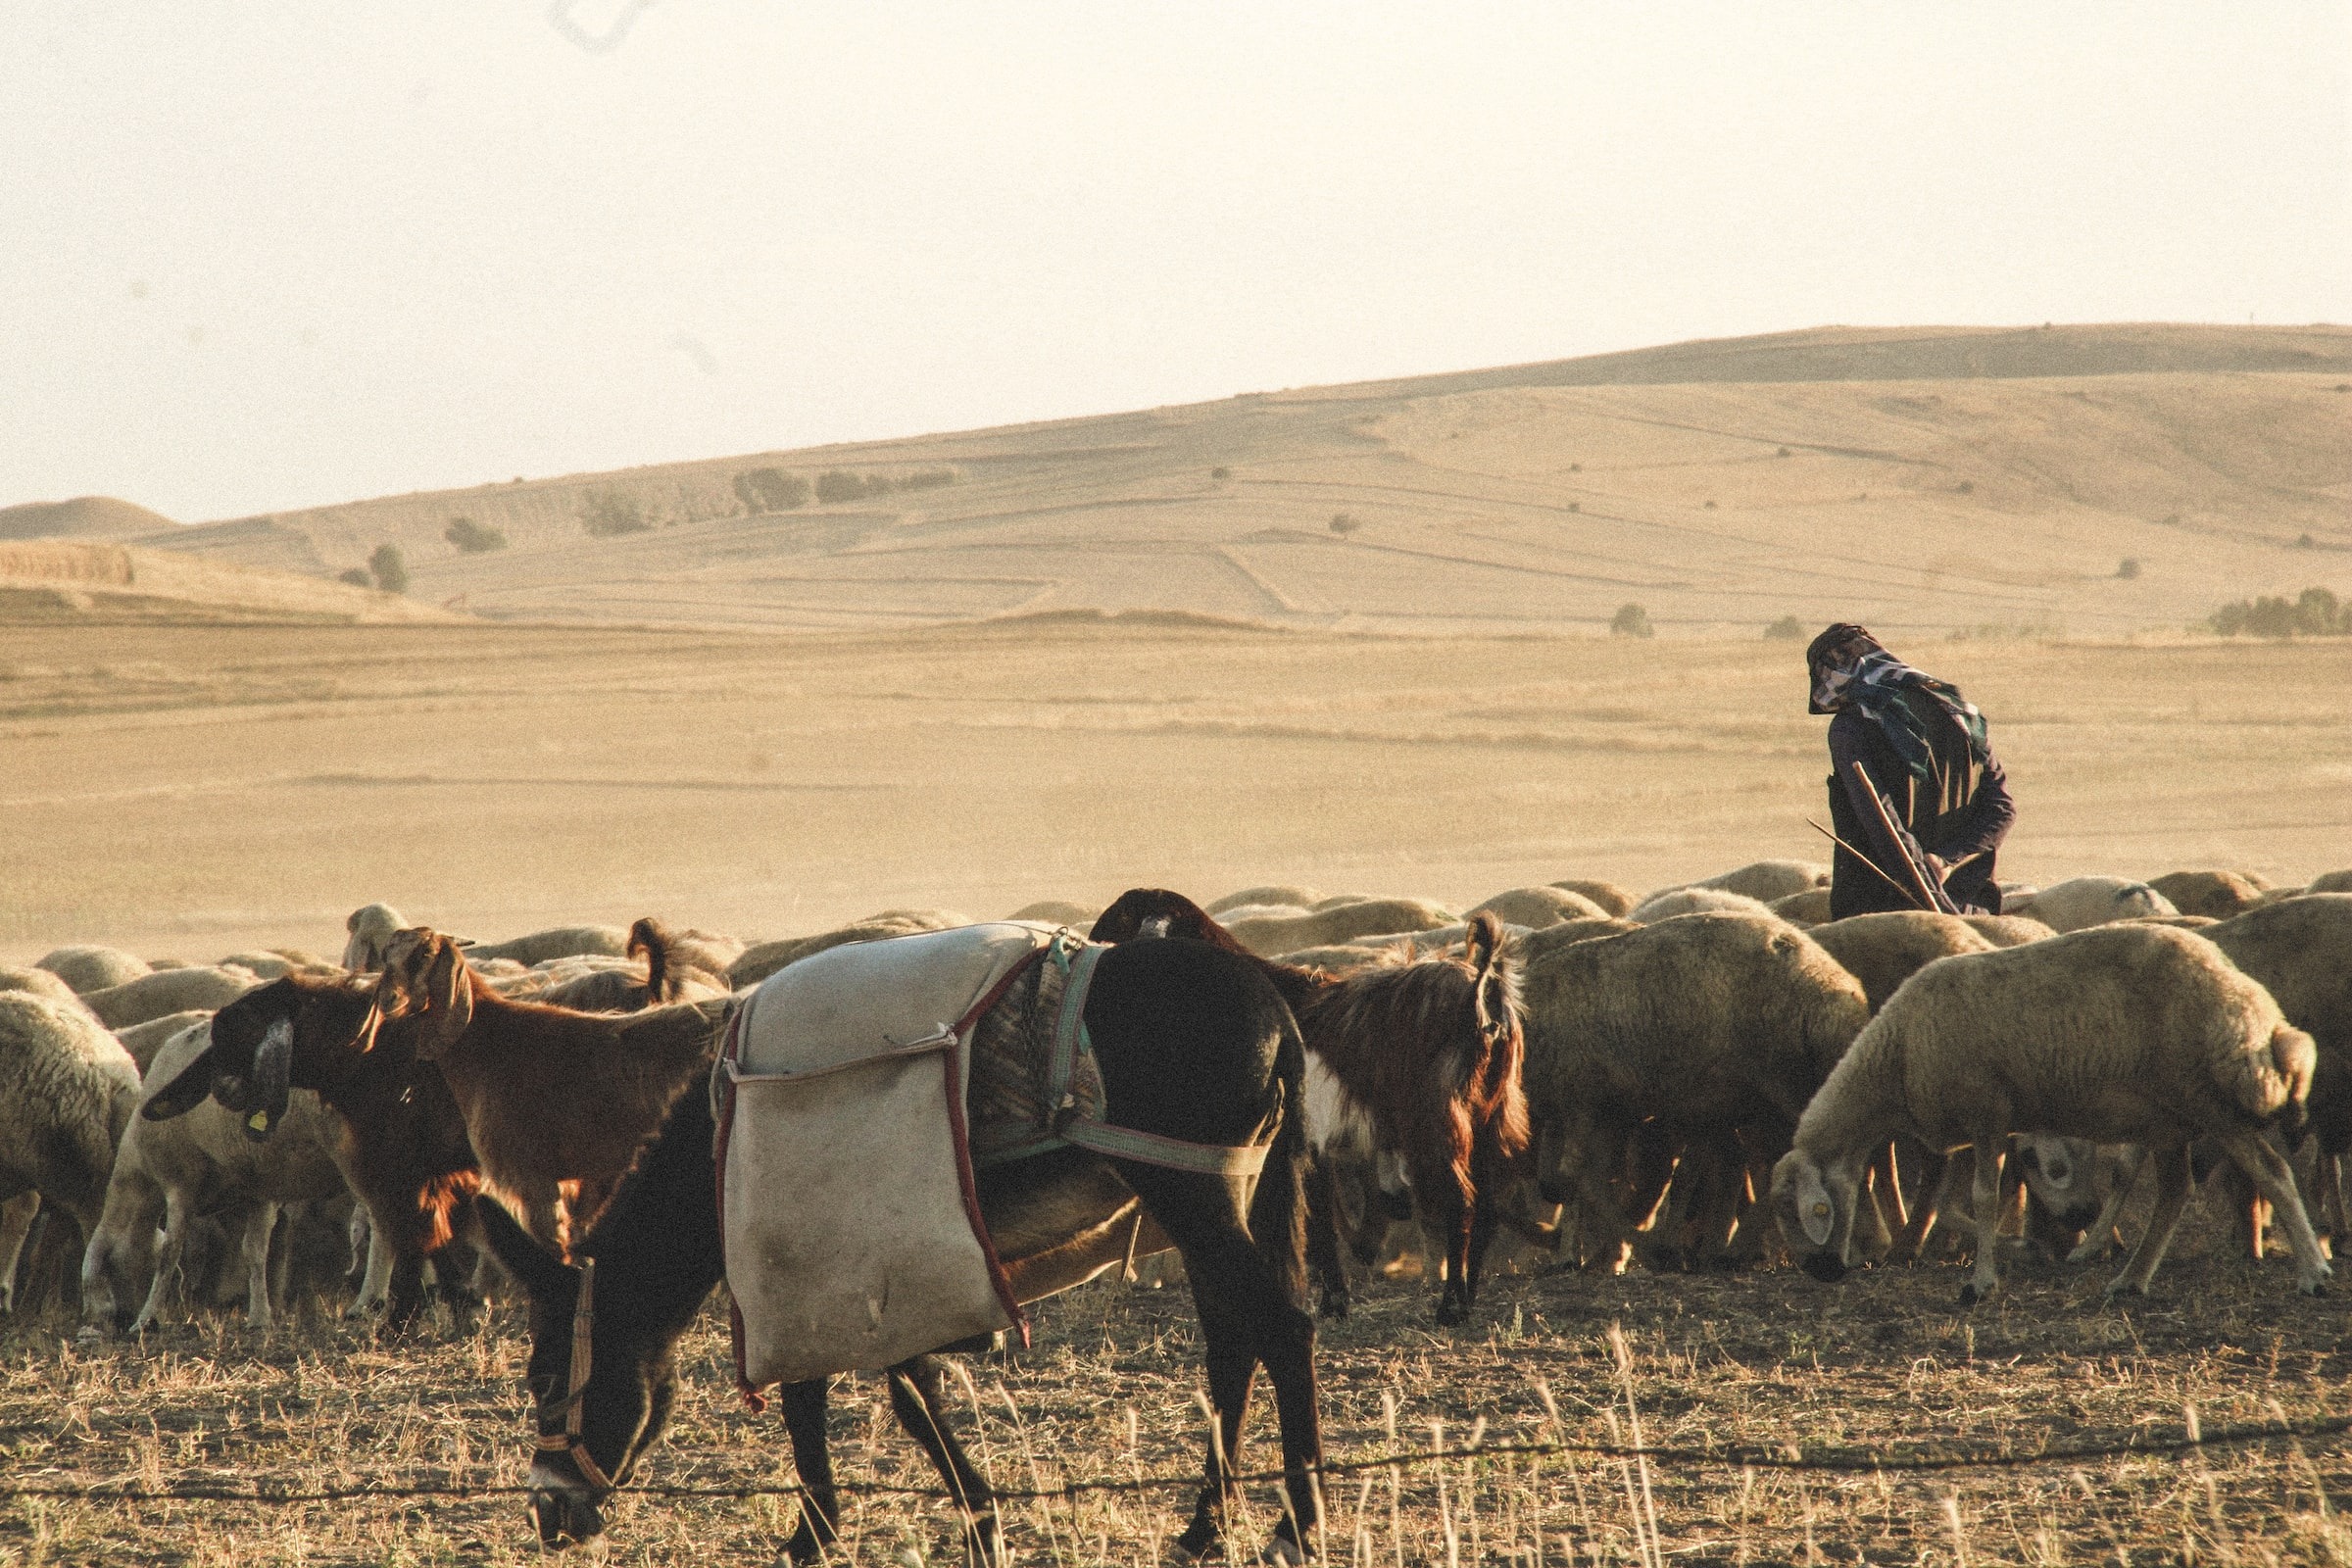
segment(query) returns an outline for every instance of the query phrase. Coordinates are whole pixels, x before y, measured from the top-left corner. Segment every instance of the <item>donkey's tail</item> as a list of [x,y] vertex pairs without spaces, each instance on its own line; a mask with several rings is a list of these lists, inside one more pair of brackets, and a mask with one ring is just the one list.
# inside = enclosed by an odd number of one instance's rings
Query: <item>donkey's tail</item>
[[1304,1120],[1305,1058],[1302,1036],[1288,1006],[1282,1009],[1283,1034],[1275,1057],[1275,1077],[1281,1093],[1280,1120],[1250,1202],[1249,1224],[1253,1243],[1293,1305],[1304,1310],[1307,1305],[1305,1244],[1306,1222],[1305,1171],[1307,1148]]

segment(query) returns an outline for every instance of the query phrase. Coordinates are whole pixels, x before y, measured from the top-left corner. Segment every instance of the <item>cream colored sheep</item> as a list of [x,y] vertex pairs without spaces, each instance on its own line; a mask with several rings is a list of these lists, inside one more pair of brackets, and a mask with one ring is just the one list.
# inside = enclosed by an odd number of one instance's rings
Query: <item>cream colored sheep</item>
[[2058,883],[2018,901],[2004,896],[2002,913],[2037,919],[2062,933],[2142,916],[2178,914],[2179,910],[2147,884],[2110,876],[2082,876]]
[[371,904],[356,909],[346,918],[347,942],[342,956],[342,967],[356,974],[380,973],[386,945],[396,932],[410,927],[410,921],[396,909],[385,904]]
[[54,973],[78,994],[110,989],[152,972],[152,966],[141,958],[115,949],[92,946],[74,946],[55,950],[35,962],[34,967]]
[[155,972],[114,988],[84,995],[83,1003],[110,1029],[122,1029],[187,1009],[217,1010],[262,983],[259,977],[244,969],[196,967]]
[[1380,897],[1379,895],[1355,892],[1324,896],[1312,901],[1306,906],[1309,912],[1318,912],[1348,905],[1370,902]]
[[1539,1181],[1548,1201],[1576,1203],[1602,1256],[1612,1258],[1657,1195],[1638,1192],[1629,1209],[1614,1190],[1635,1129],[1657,1141],[1705,1145],[1734,1171],[1747,1163],[1747,1152],[1774,1152],[1786,1147],[1804,1105],[1869,1017],[1863,987],[1804,934],[1769,916],[1704,913],[1583,942],[1561,942],[1558,927],[1536,933],[1522,947],[1522,983],[1527,1021],[1525,1082],[1537,1133]]
[[1209,913],[1221,916],[1227,911],[1254,905],[1286,906],[1307,909],[1323,900],[1324,895],[1302,887],[1284,885],[1259,885],[1242,889],[1215,900],[1203,906]]
[[317,972],[332,969],[335,965],[324,959],[302,951],[289,949],[244,952],[223,957],[216,967],[245,969],[266,981],[279,978],[290,972]]
[[2165,898],[2182,914],[2210,916],[2225,920],[2257,906],[2270,885],[2253,874],[2225,870],[2193,870],[2176,872],[2150,879],[2148,886]]
[[28,1191],[0,1203],[0,1313],[13,1313],[16,1306],[15,1293],[17,1270],[24,1247],[39,1209],[40,1200],[37,1192]]
[[2314,894],[2337,892],[2352,892],[2352,867],[2324,873],[2312,879],[2301,891],[2307,894]]
[[[2283,1113],[2300,1117],[2315,1057],[2310,1037],[2287,1023],[2273,998],[2199,935],[2162,927],[2120,925],[2066,934],[2017,948],[1940,959],[1917,973],[1866,1027],[1804,1112],[1792,1148],[1774,1170],[1771,1194],[1785,1234],[1815,1277],[1837,1279],[1845,1269],[1864,1164],[1891,1138],[1908,1133],[1939,1151],[1999,1148],[2011,1132],[2035,1131],[2107,1143],[2141,1143],[2156,1152],[2161,1183],[2156,1212],[2136,1253],[2108,1292],[2143,1293],[2177,1226],[2189,1182],[2188,1145],[2205,1137],[2246,1171],[2287,1223],[2302,1291],[2318,1295],[2329,1274],[2284,1161],[2260,1136],[2260,1126]],[[1998,1160],[1978,1159],[1973,1207],[1980,1228],[1976,1271],[1961,1299],[1975,1303],[1997,1290]]]
[[1828,888],[1813,888],[1771,901],[1769,906],[1776,915],[1794,924],[1809,926],[1827,923],[1832,918],[1831,892]]
[[464,950],[469,961],[511,957],[529,965],[556,958],[580,956],[626,956],[628,933],[622,926],[585,925],[545,929],[498,943],[474,943]]
[[1685,885],[1692,889],[1714,889],[1740,894],[1765,903],[1812,889],[1829,887],[1833,877],[1829,867],[1818,862],[1790,859],[1766,859]]
[[1467,917],[1486,910],[1507,924],[1534,929],[1572,919],[1606,917],[1610,913],[1591,898],[1548,885],[1513,889],[1492,896],[1465,912]]
[[2322,1196],[2332,1200],[2338,1250],[2352,1243],[2352,1192],[2347,1192],[2346,1156],[2352,1156],[2352,893],[2323,893],[2259,907],[2201,932],[2272,995],[2290,1023],[2312,1036],[2317,1055],[2308,1107],[2310,1127],[2318,1139]]
[[1963,921],[1996,947],[2007,948],[2042,940],[2057,934],[2053,928],[2038,920],[2017,915],[1992,915],[1972,914],[1960,916]]
[[1642,924],[1623,918],[1603,916],[1563,922],[1524,933],[1513,940],[1512,953],[1523,964],[1538,955],[1558,948],[1645,929]]
[[1632,891],[1614,883],[1603,880],[1571,878],[1552,882],[1550,886],[1581,895],[1598,905],[1605,913],[1612,916],[1624,916],[1640,902]]
[[172,1039],[192,1026],[207,1023],[216,1009],[207,1008],[183,1010],[114,1031],[116,1037],[138,1065],[143,1078],[158,1052]]
[[1026,921],[1056,925],[1083,926],[1093,921],[1102,910],[1064,901],[1047,900],[1028,905],[1005,918],[1014,921]]
[[31,1191],[77,1222],[86,1237],[98,1223],[114,1154],[135,1102],[139,1080],[136,1065],[116,1039],[88,1012],[24,993],[0,993],[0,1094],[7,1102],[0,1113],[0,1202]]
[[[119,1293],[145,1290],[144,1303],[126,1329],[135,1336],[153,1325],[177,1289],[190,1225],[202,1211],[230,1208],[237,1223],[249,1322],[260,1329],[272,1323],[270,1271],[270,1238],[284,1205],[329,1200],[347,1189],[332,1153],[341,1136],[340,1122],[310,1090],[292,1091],[285,1118],[267,1141],[249,1137],[240,1116],[209,1099],[182,1116],[159,1122],[132,1118],[120,1143],[99,1224],[89,1235],[82,1262],[83,1333],[96,1336],[122,1326]],[[211,1044],[210,1024],[201,1022],[179,1032],[160,1050],[147,1076],[148,1090],[167,1084]]]
[[1963,954],[1994,951],[1996,946],[1957,915],[1913,910],[1861,914],[1816,926],[1807,934],[1861,983],[1874,1014],[1918,970],[1937,958]]
[[880,912],[835,930],[805,937],[753,944],[729,966],[728,984],[738,990],[760,981],[794,961],[835,946],[956,927],[972,923],[966,916],[952,911],[894,909]]
[[78,996],[58,974],[39,968],[0,967],[0,991],[24,993],[42,997],[65,1005],[83,1008]]
[[1438,905],[1414,899],[1377,899],[1342,906],[1327,910],[1297,915],[1249,915],[1239,910],[1220,920],[1231,934],[1253,953],[1262,956],[1348,942],[1358,937],[1423,932],[1457,923],[1461,917]]
[[1661,891],[1638,906],[1627,917],[1641,924],[1653,924],[1683,915],[1696,913],[1731,913],[1765,918],[1776,918],[1768,906],[1752,897],[1721,889],[1682,888]]

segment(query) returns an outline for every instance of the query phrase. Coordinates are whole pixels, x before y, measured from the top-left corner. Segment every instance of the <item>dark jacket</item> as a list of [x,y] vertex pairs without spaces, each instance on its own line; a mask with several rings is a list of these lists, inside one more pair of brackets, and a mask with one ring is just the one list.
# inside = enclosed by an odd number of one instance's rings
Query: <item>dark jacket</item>
[[[1995,853],[2016,818],[2001,763],[1991,756],[1977,763],[1957,720],[1930,736],[1933,759],[1928,780],[1915,777],[1872,718],[1849,708],[1835,714],[1829,728],[1829,745],[1835,771],[1829,782],[1832,822],[1839,838],[1863,850],[1897,882],[1906,881],[1894,849],[1853,800],[1845,784],[1849,762],[1859,760],[1897,823],[1925,850],[1950,864],[1966,860],[1948,875],[1944,890],[1964,912],[2000,912],[2000,894],[1993,881]],[[1834,853],[1831,918],[1919,906],[1858,857],[1839,846]]]

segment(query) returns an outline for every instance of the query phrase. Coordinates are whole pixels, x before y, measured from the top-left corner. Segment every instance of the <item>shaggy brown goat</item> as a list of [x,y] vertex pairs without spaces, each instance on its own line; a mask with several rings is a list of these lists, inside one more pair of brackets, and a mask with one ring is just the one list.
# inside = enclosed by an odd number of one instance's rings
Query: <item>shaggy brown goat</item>
[[[1520,1075],[1523,1044],[1515,970],[1501,950],[1501,926],[1488,913],[1470,920],[1464,953],[1410,959],[1400,956],[1339,976],[1255,957],[1294,1011],[1308,1050],[1332,1073],[1350,1102],[1370,1118],[1380,1145],[1401,1152],[1425,1223],[1446,1248],[1446,1275],[1436,1313],[1441,1324],[1466,1319],[1494,1223],[1494,1205],[1479,1199],[1498,1183],[1505,1163],[1527,1147],[1530,1123]],[[1192,939],[1254,958],[1227,930],[1192,901],[1165,889],[1133,889],[1097,918],[1093,940],[1113,943],[1152,935]],[[1346,1288],[1326,1201],[1310,1238],[1329,1313],[1346,1311]]]
[[[455,940],[426,928],[411,928],[389,938],[374,1002],[382,1020],[415,1019],[416,1054],[438,1067],[461,1110],[487,1187],[524,1213],[533,1233],[562,1249],[565,1244],[567,1209],[583,1222],[600,1207],[681,1090],[710,1063],[731,997],[631,1013],[584,1013],[504,998],[470,969]],[[655,956],[648,968],[661,975],[663,961]]]

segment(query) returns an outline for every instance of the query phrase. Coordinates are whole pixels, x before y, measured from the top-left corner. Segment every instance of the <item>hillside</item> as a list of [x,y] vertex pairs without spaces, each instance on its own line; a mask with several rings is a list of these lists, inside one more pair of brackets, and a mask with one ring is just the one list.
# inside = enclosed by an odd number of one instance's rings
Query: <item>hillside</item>
[[302,575],[253,569],[187,557],[175,552],[58,539],[0,543],[0,624],[368,624],[451,621],[460,617],[405,598]]
[[[2045,628],[2096,633],[2197,622],[2221,600],[2323,584],[2352,592],[2352,329],[2113,325],[2010,330],[1833,328],[1351,386],[1292,390],[1098,417],[413,495],[135,535],[136,543],[237,564],[331,576],[389,539],[408,550],[418,598],[487,615],[800,629],[880,627],[1054,612],[1180,611],[1285,625],[1390,631],[1461,629],[1592,632],[1635,602],[1662,632],[1751,631],[1783,616],[1858,618],[1894,629]],[[761,468],[810,484],[830,470],[874,481],[877,494],[782,508],[790,490],[739,482]],[[505,535],[506,548],[462,555],[443,535],[457,516]],[[598,508],[646,531],[590,538],[582,517]]]
[[111,540],[147,534],[175,527],[172,519],[140,506],[111,497],[82,497],[63,502],[26,504],[0,508],[0,540],[80,538]]

